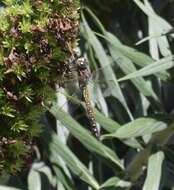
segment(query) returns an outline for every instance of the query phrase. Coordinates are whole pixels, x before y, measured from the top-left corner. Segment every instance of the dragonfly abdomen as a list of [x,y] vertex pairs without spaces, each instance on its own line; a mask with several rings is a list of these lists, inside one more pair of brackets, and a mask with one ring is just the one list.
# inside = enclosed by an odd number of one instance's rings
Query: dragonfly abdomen
[[99,132],[98,130],[96,121],[94,111],[92,106],[91,103],[88,91],[87,86],[84,86],[82,90],[83,92],[84,99],[86,106],[87,115],[90,122],[91,128],[91,130],[92,134],[98,138],[99,136]]

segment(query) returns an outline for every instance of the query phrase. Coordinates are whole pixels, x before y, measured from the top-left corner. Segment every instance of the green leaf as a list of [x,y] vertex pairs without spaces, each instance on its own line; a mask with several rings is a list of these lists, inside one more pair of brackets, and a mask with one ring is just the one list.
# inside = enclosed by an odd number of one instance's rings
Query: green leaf
[[52,184],[53,178],[53,176],[51,170],[48,166],[46,166],[44,162],[36,162],[32,164],[32,168],[36,171],[42,173],[46,174],[44,175],[47,176],[48,180],[49,180],[50,184]]
[[105,68],[103,71],[103,73],[107,83],[109,91],[110,91],[111,95],[118,99],[127,111],[131,119],[133,118],[131,113],[128,107],[124,97],[122,93],[121,89],[118,83],[115,75],[110,65],[110,63],[105,51],[103,47],[93,32],[90,28],[83,14],[82,13],[82,17],[83,23],[85,36],[83,37],[87,36],[87,40],[91,46],[92,46],[101,66],[101,67]]
[[[108,132],[111,133],[113,133],[121,127],[121,125],[120,125],[115,121],[105,116],[96,109],[94,110],[95,112],[95,116],[97,121],[101,126],[102,127]],[[138,142],[136,139],[127,139],[124,141],[122,142],[131,147],[136,148],[142,149],[142,147]]]
[[41,190],[41,178],[39,172],[34,169],[34,167],[32,167],[29,173],[28,180],[28,189],[31,190]]
[[[136,71],[136,68],[132,62],[127,56],[127,55],[124,56],[116,47],[112,45],[113,46],[109,46],[109,47],[111,54],[111,55],[114,60],[125,74],[128,74]],[[133,83],[142,94],[146,96],[150,96],[154,98],[154,99],[158,101],[158,99],[152,88],[150,87],[144,79],[139,77],[138,79],[132,80]],[[112,41],[115,45],[117,40],[112,34],[108,33],[107,35],[109,40]]]
[[125,177],[130,179],[132,181],[137,181],[137,180],[142,174],[143,168],[148,159],[150,153],[150,149],[149,146],[148,147],[142,150],[135,155],[134,155],[133,159],[130,160],[129,164],[128,164],[125,172],[126,176]]
[[54,115],[56,119],[60,121],[64,126],[68,128],[72,135],[78,139],[89,151],[94,152],[111,161],[121,168],[123,168],[123,166],[120,160],[116,154],[110,149],[104,145],[100,142],[94,137],[85,129],[71,117],[71,116],[64,112],[60,109],[58,109],[57,104],[50,109],[50,112]]
[[101,185],[100,189],[105,188],[114,187],[118,187],[127,188],[131,186],[131,183],[127,181],[124,181],[120,179],[117,177],[113,177],[111,178],[105,182],[105,183]]
[[[147,6],[148,1],[146,0],[146,4],[144,4],[139,0],[133,0],[138,7],[149,17],[153,17],[151,18],[155,19],[156,23],[158,23],[161,28],[159,29],[163,30],[163,33],[165,28],[165,31],[169,31],[173,28],[172,25],[167,22],[167,21],[156,14],[149,5]],[[161,31],[159,31],[159,34],[161,34]],[[165,27],[162,27],[163,26]]]
[[15,117],[14,114],[16,111],[15,109],[14,109],[8,105],[4,105],[4,106],[0,108],[0,114],[10,117],[13,117],[11,118]]
[[23,190],[21,189],[7,186],[4,186],[0,185],[0,190]]
[[19,31],[20,29],[22,33],[32,32],[31,31],[31,21],[29,19],[23,18],[23,19],[19,24]]
[[141,69],[137,71],[133,72],[129,74],[124,77],[120,78],[118,81],[122,81],[132,79],[137,77],[141,77],[146,76],[160,72],[171,68],[174,66],[174,62],[173,61],[174,57],[173,56],[169,56],[164,58],[163,58],[157,61],[152,63],[153,64],[148,65]]
[[134,0],[134,1],[139,8],[148,16],[149,28],[149,35],[152,36],[156,36],[156,38],[150,38],[149,41],[149,47],[151,55],[155,60],[158,60],[160,56],[160,54],[165,57],[168,56],[172,55],[172,51],[171,53],[169,42],[166,36],[162,35],[166,32],[170,31],[173,27],[164,19],[156,14],[148,0],[144,1],[144,4],[138,0]]
[[95,116],[98,123],[107,131],[111,133],[115,132],[117,129],[121,127],[117,122],[105,116],[100,112],[96,109],[94,110],[95,112]]
[[[117,49],[117,51],[120,51],[120,53],[131,60],[132,62],[141,67],[144,67],[151,64],[152,63],[154,63],[154,59],[153,59],[149,56],[144,53],[140,52],[133,48],[122,44],[121,43],[114,35],[108,32],[104,35],[106,36],[100,35],[100,36],[106,40],[109,44]],[[161,72],[156,74],[160,79],[165,80],[169,77],[169,74],[165,71],[161,71]],[[109,36],[111,37],[108,37]]]
[[[97,33],[97,35],[105,39],[111,45],[119,50],[122,54],[128,58],[134,63],[142,67],[146,66],[150,64],[155,61],[152,58],[146,54],[142,52],[140,52],[133,48],[122,44],[118,38],[112,34],[106,31],[102,24],[96,16],[87,8],[84,9],[90,14],[97,26],[102,32],[104,35]],[[163,71],[164,72],[158,73],[158,75],[161,79],[165,79],[170,75],[167,72]]]
[[167,124],[165,122],[156,120],[157,119],[149,118],[139,118],[135,120],[126,124],[121,127],[114,133],[106,135],[103,135],[102,138],[115,138],[124,139],[137,137],[147,135],[153,134],[153,133],[161,131],[167,128]]
[[53,169],[55,173],[56,177],[55,178],[57,179],[57,183],[61,184],[62,186],[63,184],[63,188],[64,186],[66,190],[74,190],[75,188],[73,182],[73,180],[67,176],[63,171],[62,173],[62,168],[60,167],[58,167],[54,165],[53,164]]
[[[164,153],[161,151],[160,151],[156,153],[151,155],[149,158],[147,171],[147,175],[143,188],[143,190],[159,190],[160,183],[162,172],[162,166],[164,158]],[[155,174],[154,172],[155,170]]]
[[20,121],[16,121],[11,127],[11,130],[15,132],[26,131],[28,127],[27,123],[26,125],[25,122],[22,120],[18,120]]
[[[49,146],[48,149],[50,155],[50,159],[54,164],[59,165],[59,157],[61,157],[74,174],[75,173],[81,179],[96,189],[100,186],[98,184],[92,175],[90,174],[88,170],[85,166],[71,151],[65,144],[61,142],[61,141],[58,137],[53,131],[50,131],[47,129],[46,128],[42,135],[42,140]],[[64,117],[64,115],[60,115],[60,117]]]
[[[50,142],[50,138],[53,139],[50,137],[45,137],[44,132],[41,137],[44,138],[43,144],[44,142],[45,144],[45,151],[48,146],[47,151],[49,155],[49,160],[51,164],[52,162],[52,166],[55,176],[54,174],[54,179],[53,177],[49,167],[47,166],[43,167],[38,169],[38,171],[44,173],[47,177],[49,180],[50,184],[52,184],[52,186],[55,186],[55,182],[57,184],[61,184],[62,187],[65,187],[66,190],[71,190],[75,189],[67,163],[64,162],[68,160],[63,158],[65,157],[60,155],[56,153],[58,152],[55,152],[56,149],[54,147],[52,142]],[[51,136],[51,132],[50,131],[46,131],[47,135]],[[61,140],[59,141],[63,141],[62,140],[56,133],[56,138]],[[48,126],[46,127],[50,127],[52,126]],[[57,143],[59,143],[58,142],[54,142]],[[56,139],[54,140],[56,141]],[[61,144],[60,145],[61,147]]]
[[121,53],[127,57],[133,62],[141,67],[143,67],[149,64],[154,61],[152,58],[144,53],[140,52],[137,50],[131,47],[124,45],[120,42],[118,38],[111,33],[108,32],[104,35],[106,35],[106,40],[108,36],[109,37],[108,42],[113,46],[119,50],[120,50]]
[[132,139],[124,139],[122,142],[128,146],[133,148],[136,149],[142,150],[143,148],[141,144],[134,138],[130,138]]

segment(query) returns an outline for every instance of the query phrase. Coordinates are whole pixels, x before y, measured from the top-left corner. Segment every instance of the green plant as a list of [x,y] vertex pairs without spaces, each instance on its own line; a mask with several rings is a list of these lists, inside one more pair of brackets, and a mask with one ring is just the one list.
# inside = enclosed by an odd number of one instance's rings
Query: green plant
[[0,74],[1,72],[0,81],[0,146],[1,150],[0,159],[0,170],[12,173],[15,173],[21,170],[26,164],[29,165],[32,160],[31,156],[32,152],[33,138],[38,136],[41,131],[41,124],[40,119],[45,110],[42,104],[47,104],[55,98],[55,83],[62,74],[59,70],[67,63],[73,49],[76,45],[79,30],[78,23],[78,15],[77,11],[78,5],[78,1],[73,1],[26,0],[24,1],[8,0],[3,1],[4,5],[0,15]]
[[[174,130],[172,108],[173,110],[173,81],[172,77],[173,69],[173,56],[172,52],[173,48],[172,42],[173,38],[172,27],[167,21],[155,13],[150,3],[146,0],[142,4],[141,0],[127,1],[116,0],[111,1],[114,8],[106,1],[95,0],[95,6],[90,5],[101,18],[105,18],[108,22],[103,22],[113,33],[109,32],[90,10],[83,7],[81,18],[82,51],[87,55],[92,70],[98,69],[103,72],[100,82],[104,81],[104,85],[97,84],[93,90],[93,102],[96,107],[95,111],[96,119],[101,129],[101,136],[99,141],[94,138],[85,127],[90,127],[86,115],[81,113],[85,105],[74,97],[66,96],[75,102],[82,105],[73,117],[61,110],[58,103],[61,98],[58,94],[58,102],[54,102],[52,107],[48,111],[44,118],[45,129],[40,136],[40,144],[37,156],[30,170],[28,177],[28,183],[23,182],[23,176],[13,176],[1,178],[2,183],[22,189],[48,189],[50,188],[62,190],[87,189],[97,189],[108,190],[112,189],[135,190],[157,190],[161,189],[166,190],[173,189],[173,134]],[[174,6],[173,2],[161,1],[160,7],[165,7],[168,11],[170,6]],[[169,17],[162,11],[159,13],[169,20]],[[133,43],[138,42],[139,46],[135,48]],[[107,9],[107,14],[102,13]],[[92,1],[84,1],[89,4]],[[113,14],[109,14],[113,9]]]
[[[173,65],[173,56],[171,51],[167,51],[169,47],[169,42],[163,33],[165,28],[166,33],[172,29],[172,26],[156,14],[148,2],[144,4],[136,0],[137,5],[149,16],[150,24],[153,23],[150,27],[154,27],[157,32],[141,41],[140,43],[146,40],[155,41],[157,50],[154,48],[150,55],[146,54],[124,44],[113,34],[105,30],[102,24],[89,9],[84,9],[85,17],[83,12],[82,17],[81,33],[85,43],[84,47],[90,63],[93,68],[99,68],[102,70],[106,88],[97,85],[98,91],[94,95],[94,101],[97,106],[106,116],[95,110],[97,122],[101,125],[103,134],[100,139],[102,142],[97,141],[75,121],[69,116],[59,110],[54,106],[50,111],[70,132],[80,143],[77,151],[77,144],[74,148],[70,143],[72,149],[78,156],[81,160],[76,160],[64,146],[62,150],[63,154],[59,153],[60,156],[73,173],[77,175],[82,180],[89,184],[82,186],[76,183],[74,189],[87,189],[88,185],[94,189],[133,189],[156,190],[161,188],[168,189],[172,188],[172,179],[169,184],[163,175],[170,172],[169,164],[173,166],[171,159],[171,154],[173,154],[173,147],[168,145],[170,139],[173,135],[173,114],[165,112],[166,106],[161,100],[162,96],[157,89],[162,89],[165,82],[170,81]],[[55,144],[61,145],[53,131],[49,149],[53,158],[57,151]],[[82,164],[81,161],[90,165],[92,176]],[[82,144],[86,149],[85,159],[80,153]],[[90,27],[97,28],[98,32],[94,32]],[[161,59],[157,57],[160,53],[164,56]],[[92,18],[93,23],[86,22]],[[153,54],[156,50],[159,54]],[[105,117],[109,115],[113,119]],[[157,83],[158,79],[163,82]],[[55,163],[60,166],[54,158]],[[66,185],[64,189],[69,189]],[[166,42],[161,45],[163,40]],[[89,156],[87,150],[91,153]],[[70,160],[65,158],[71,158]]]

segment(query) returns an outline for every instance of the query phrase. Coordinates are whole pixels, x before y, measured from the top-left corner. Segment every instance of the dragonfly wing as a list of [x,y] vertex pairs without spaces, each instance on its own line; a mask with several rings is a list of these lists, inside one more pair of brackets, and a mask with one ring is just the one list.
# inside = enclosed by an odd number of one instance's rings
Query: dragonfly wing
[[106,84],[106,80],[104,78],[102,71],[105,68],[101,68],[97,69],[94,73],[93,71],[92,76],[90,79],[88,83],[90,92],[91,92],[90,95],[91,93],[93,104],[99,108],[107,117],[108,113],[108,109],[104,96],[103,89],[107,88]]
[[[103,72],[105,72],[103,71],[110,67],[112,67],[113,72],[114,71],[118,69],[118,67],[113,67],[113,64],[110,64],[103,67],[99,68],[98,68],[94,71],[92,73],[91,77],[89,81],[89,84],[91,84],[91,83],[97,86],[98,84],[103,90],[107,91],[105,90],[108,90],[108,83],[110,83],[115,82],[110,79],[109,80],[107,79],[111,77],[106,78],[106,77]],[[108,96],[110,95],[112,94],[108,94]],[[105,94],[107,94],[106,92]]]
[[[68,112],[68,105],[67,101],[68,103],[67,97],[63,94],[65,90],[63,89],[65,88],[61,88],[57,86],[55,87],[59,89],[59,92],[57,94],[57,99],[58,109],[60,109],[60,108],[64,110],[66,112]],[[57,124],[57,133],[63,142],[65,143],[69,135],[69,131],[68,130],[61,122],[57,120],[56,122]]]
[[82,94],[80,90],[80,89],[73,90],[69,88],[68,89],[64,88],[60,88],[60,86],[57,90],[57,94],[58,104],[59,108],[57,109],[61,109],[71,114],[72,115],[76,110],[80,104],[80,99],[81,101]]
[[59,86],[55,87],[57,88],[57,101],[58,107],[62,109],[63,111],[68,112],[68,101],[66,96],[65,95],[65,89],[61,87],[57,87]]
[[103,94],[100,86],[98,85],[96,85],[93,90],[94,92],[95,99],[94,99],[97,106],[102,112],[103,114],[104,112],[105,116],[108,116],[108,107],[104,97],[104,94]]

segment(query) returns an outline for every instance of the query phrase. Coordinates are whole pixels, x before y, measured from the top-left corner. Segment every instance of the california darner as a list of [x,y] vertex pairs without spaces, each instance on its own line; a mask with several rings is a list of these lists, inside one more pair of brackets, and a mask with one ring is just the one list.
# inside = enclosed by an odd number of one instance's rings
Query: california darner
[[97,126],[95,117],[93,108],[92,106],[90,97],[87,85],[91,74],[90,73],[88,68],[87,61],[83,58],[79,58],[77,61],[77,70],[79,78],[79,86],[82,91],[83,97],[86,105],[86,109],[89,121],[90,121],[91,129],[92,134],[96,136],[97,137],[99,137],[99,132]]
[[[70,82],[77,80],[78,82],[79,90],[81,91],[82,97],[85,103],[86,107],[86,111],[88,119],[90,124],[91,132],[94,136],[98,138],[99,136],[99,129],[98,129],[96,121],[93,107],[90,93],[88,87],[89,80],[91,79],[92,75],[90,71],[89,70],[88,60],[83,57],[79,57],[75,55],[72,59],[68,65],[68,68],[65,69],[66,72],[64,74],[65,82],[63,83],[66,83],[66,81],[72,81]],[[64,104],[63,105],[64,107]]]

